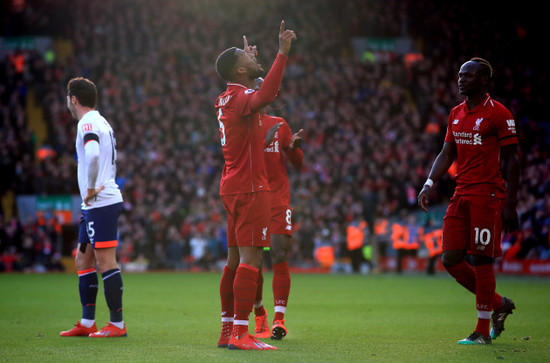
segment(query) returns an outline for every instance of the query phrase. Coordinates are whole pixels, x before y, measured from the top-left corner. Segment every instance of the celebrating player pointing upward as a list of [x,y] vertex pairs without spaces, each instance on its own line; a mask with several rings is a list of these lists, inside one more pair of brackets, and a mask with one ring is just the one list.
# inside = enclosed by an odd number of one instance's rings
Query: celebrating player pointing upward
[[269,350],[277,348],[257,341],[248,331],[248,320],[255,298],[259,270],[262,265],[263,247],[269,246],[270,230],[271,204],[268,179],[264,155],[265,142],[263,136],[259,111],[271,103],[276,97],[292,41],[297,38],[292,30],[285,30],[285,24],[282,20],[279,32],[279,52],[260,90],[254,90],[256,78],[263,76],[264,71],[256,59],[257,51],[255,47],[249,46],[246,37],[243,49],[230,48],[221,53],[216,60],[216,69],[220,77],[227,81],[227,90],[218,97],[215,106],[219,125],[220,139],[225,162],[220,185],[220,194],[227,215],[228,243],[228,258],[220,283],[220,292],[222,312],[222,331],[217,346],[234,349],[257,350]]
[[[460,93],[466,97],[466,101],[455,107],[449,115],[447,132],[444,144],[432,167],[428,179],[418,197],[418,204],[427,212],[427,196],[434,182],[440,179],[457,157],[457,186],[444,218],[442,262],[448,272],[464,287],[475,294],[478,317],[477,326],[472,334],[457,343],[462,344],[488,344],[504,330],[504,320],[515,308],[513,301],[501,296],[495,292],[496,285],[493,264],[494,258],[501,256],[501,231],[515,231],[518,227],[518,218],[516,210],[519,179],[519,170],[517,140],[514,120],[510,112],[501,104],[491,98],[487,92],[489,79],[492,75],[491,65],[484,59],[474,58],[462,65],[458,75],[458,86]],[[473,269],[465,260],[465,254],[473,255]],[[491,319],[493,328],[489,331]]]

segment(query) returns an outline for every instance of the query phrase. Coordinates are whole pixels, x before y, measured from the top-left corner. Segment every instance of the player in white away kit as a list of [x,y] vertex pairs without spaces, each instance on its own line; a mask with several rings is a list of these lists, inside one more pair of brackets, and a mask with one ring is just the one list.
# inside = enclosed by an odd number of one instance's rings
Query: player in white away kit
[[[79,290],[82,307],[82,319],[70,330],[61,332],[60,336],[118,337],[127,336],[126,328],[122,318],[122,277],[116,261],[117,233],[117,221],[122,208],[122,196],[115,181],[116,169],[116,156],[114,132],[110,125],[96,110],[97,89],[94,83],[87,79],[80,77],[69,81],[67,88],[67,106],[74,118],[79,120],[76,141],[76,146],[78,161],[78,182],[82,200],[78,245],[75,261],[79,277]],[[98,286],[96,268],[102,276],[106,301],[110,311],[110,323],[98,332],[95,322],[95,309]]]

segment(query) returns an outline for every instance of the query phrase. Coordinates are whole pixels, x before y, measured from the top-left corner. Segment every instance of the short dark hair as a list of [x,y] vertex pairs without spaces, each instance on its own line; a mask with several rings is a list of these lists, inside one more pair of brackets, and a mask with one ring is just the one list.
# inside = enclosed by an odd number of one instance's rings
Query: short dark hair
[[227,49],[220,54],[217,59],[215,64],[216,70],[219,76],[223,79],[227,81],[233,80],[235,67],[239,58],[236,46],[231,48]]
[[70,80],[67,85],[67,94],[70,96],[75,96],[81,105],[86,107],[95,108],[97,99],[97,89],[94,83],[88,79],[81,77],[77,77]]
[[470,60],[479,64],[482,65],[481,69],[485,75],[489,78],[491,78],[493,73],[493,70],[491,64],[486,60],[482,58],[478,57],[475,57],[470,59]]

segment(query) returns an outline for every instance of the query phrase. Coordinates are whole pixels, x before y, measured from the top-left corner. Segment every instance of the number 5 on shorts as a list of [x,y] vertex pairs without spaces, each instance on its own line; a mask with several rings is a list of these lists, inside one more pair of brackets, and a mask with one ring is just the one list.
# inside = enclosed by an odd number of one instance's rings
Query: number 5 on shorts
[[94,221],[89,221],[86,226],[87,232],[89,239],[92,239],[94,237],[95,233],[95,229],[93,227]]

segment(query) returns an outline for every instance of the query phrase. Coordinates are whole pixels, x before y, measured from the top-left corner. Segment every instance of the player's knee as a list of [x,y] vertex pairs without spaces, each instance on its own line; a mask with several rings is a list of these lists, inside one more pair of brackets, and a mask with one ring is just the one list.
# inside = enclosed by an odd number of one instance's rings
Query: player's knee
[[75,266],[78,271],[88,269],[94,267],[94,261],[93,254],[91,251],[92,247],[87,244],[81,244],[76,254],[75,259]]
[[273,264],[287,262],[288,258],[288,254],[287,251],[282,249],[276,250],[272,248],[270,251],[271,253],[271,259]]
[[240,263],[246,264],[252,266],[259,269],[262,265],[263,257],[263,248],[259,247],[247,247],[245,248],[239,248],[240,259]]
[[474,255],[472,258],[472,263],[474,266],[478,266],[487,264],[491,264],[494,262],[494,258],[486,256],[482,256]]
[[104,249],[96,250],[95,256],[97,268],[98,272],[102,273],[109,270],[113,269],[118,268],[116,257],[116,251],[113,247],[108,249]]
[[445,268],[448,268],[456,265],[460,263],[464,260],[465,255],[463,251],[456,251],[450,250],[452,251],[444,251],[442,255],[442,263]]

